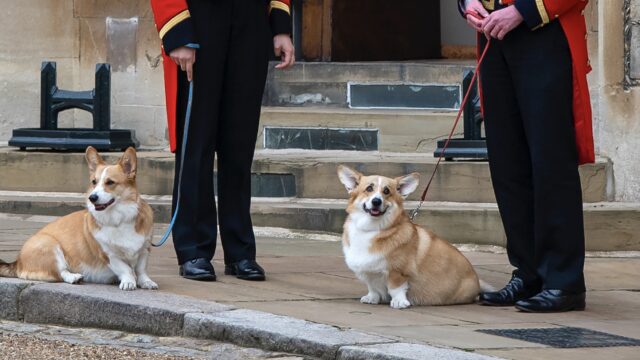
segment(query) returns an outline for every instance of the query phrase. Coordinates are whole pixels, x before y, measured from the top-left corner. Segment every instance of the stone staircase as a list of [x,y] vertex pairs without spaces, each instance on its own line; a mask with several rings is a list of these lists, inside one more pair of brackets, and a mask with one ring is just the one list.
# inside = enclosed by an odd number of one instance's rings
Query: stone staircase
[[[436,141],[448,135],[460,97],[459,84],[465,71],[470,68],[470,63],[425,62],[421,63],[373,63],[361,64],[301,63],[289,72],[270,72],[266,91],[253,171],[253,217],[255,226],[268,226],[317,231],[340,232],[344,221],[347,194],[336,175],[337,164],[347,164],[364,173],[397,176],[416,171],[421,173],[424,183],[437,162],[433,155]],[[442,164],[432,186],[427,202],[417,218],[418,223],[428,227],[452,242],[492,245],[504,245],[505,239],[494,197],[487,163],[478,161],[450,161]],[[3,174],[0,178],[0,212],[61,215],[82,207],[85,198],[80,194],[87,186],[87,172],[83,154],[4,150],[0,150],[0,162]],[[613,169],[607,159],[598,159],[597,163],[581,167],[588,250],[640,250],[640,205],[613,202]],[[141,151],[138,178],[139,187],[156,210],[157,222],[169,221],[174,157],[167,152]],[[350,84],[377,85],[374,89],[359,88],[360,103],[385,105],[383,109],[372,106],[357,109],[350,105]],[[425,97],[416,96],[404,104],[396,95],[406,95],[408,91],[431,94]],[[409,198],[405,208],[413,210],[424,184]]]

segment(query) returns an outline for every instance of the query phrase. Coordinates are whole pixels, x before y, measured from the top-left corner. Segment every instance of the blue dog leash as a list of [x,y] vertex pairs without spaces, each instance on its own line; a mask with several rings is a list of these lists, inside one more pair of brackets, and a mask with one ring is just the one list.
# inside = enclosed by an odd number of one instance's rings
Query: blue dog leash
[[187,142],[188,133],[191,116],[193,97],[193,79],[189,85],[189,90],[185,121],[183,132],[183,139],[181,149],[180,166],[178,176],[178,188],[176,202],[176,207],[169,225],[161,240],[157,243],[151,243],[152,246],[159,247],[163,245],[167,240],[171,233],[177,217],[179,210],[182,178]]

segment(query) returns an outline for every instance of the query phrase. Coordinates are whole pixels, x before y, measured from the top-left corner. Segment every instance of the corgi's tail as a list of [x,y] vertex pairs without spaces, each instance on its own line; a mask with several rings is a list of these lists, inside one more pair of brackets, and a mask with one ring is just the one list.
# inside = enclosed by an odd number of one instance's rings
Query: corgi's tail
[[481,292],[495,292],[496,290],[495,288],[486,282],[481,279],[479,279],[479,281]]
[[0,261],[0,277],[17,277],[17,263],[15,262],[11,263],[7,263],[1,260]]

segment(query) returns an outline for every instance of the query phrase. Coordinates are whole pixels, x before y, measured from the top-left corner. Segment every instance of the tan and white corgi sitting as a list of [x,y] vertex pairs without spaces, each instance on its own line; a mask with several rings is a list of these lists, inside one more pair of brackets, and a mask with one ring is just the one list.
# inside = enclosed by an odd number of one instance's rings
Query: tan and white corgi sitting
[[93,147],[86,149],[86,159],[89,166],[91,183],[87,195],[87,210],[78,211],[63,217],[51,223],[27,240],[14,263],[0,263],[0,276],[52,282],[64,282],[75,284],[81,281],[110,284],[119,280],[121,290],[133,290],[137,287],[148,289],[157,289],[158,285],[148,277],[146,269],[152,237],[153,214],[150,207],[140,196],[136,188],[137,157],[134,148],[127,149],[116,165],[107,165]]
[[348,217],[344,225],[343,240],[343,249],[347,265],[359,279],[367,284],[368,294],[361,298],[361,302],[369,304],[389,303],[392,308],[400,309],[415,305],[442,305],[472,303],[480,293],[480,281],[470,262],[455,247],[426,230],[412,223],[403,208],[403,200],[417,188],[420,176],[416,173],[393,179],[380,176],[365,176],[358,172],[345,166],[339,166],[338,171],[339,178],[351,195],[347,209]]

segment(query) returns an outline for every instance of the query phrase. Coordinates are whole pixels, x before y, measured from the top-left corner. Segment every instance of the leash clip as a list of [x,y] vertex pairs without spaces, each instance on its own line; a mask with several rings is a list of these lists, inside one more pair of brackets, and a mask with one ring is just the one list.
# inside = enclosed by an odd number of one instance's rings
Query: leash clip
[[410,216],[410,220],[413,224],[414,223],[416,222],[414,221],[418,214],[424,202],[425,201],[420,201],[419,205],[413,210],[411,211]]

